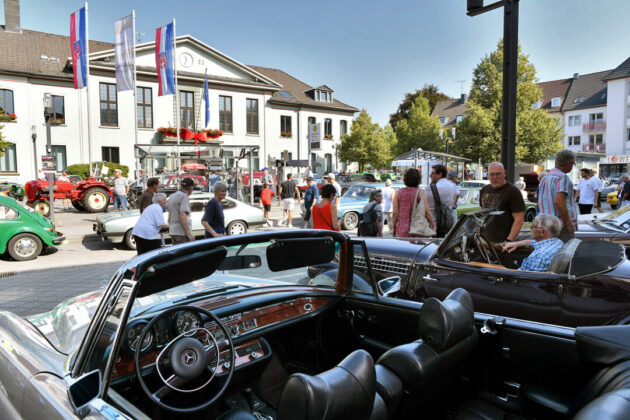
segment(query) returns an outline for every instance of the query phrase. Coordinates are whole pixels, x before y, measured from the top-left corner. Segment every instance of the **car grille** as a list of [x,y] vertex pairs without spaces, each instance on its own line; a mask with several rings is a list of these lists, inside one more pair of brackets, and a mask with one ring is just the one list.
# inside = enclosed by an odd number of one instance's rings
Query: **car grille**
[[[396,273],[405,276],[408,274],[410,267],[411,263],[404,261],[399,261],[388,258],[377,256],[370,256],[370,262],[373,269],[380,271]],[[360,268],[367,269],[367,265],[365,259],[365,257],[356,255],[354,259],[354,263],[356,267]]]

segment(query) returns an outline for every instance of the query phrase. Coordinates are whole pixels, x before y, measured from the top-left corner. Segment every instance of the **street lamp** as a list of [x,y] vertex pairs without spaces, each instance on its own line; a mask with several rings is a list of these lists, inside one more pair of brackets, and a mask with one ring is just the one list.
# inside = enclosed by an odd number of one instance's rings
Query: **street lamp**
[[33,147],[34,167],[34,172],[35,176],[34,179],[38,179],[38,172],[37,157],[37,153],[36,142],[37,136],[36,125],[32,125],[31,128],[31,136],[33,143]]
[[[52,152],[51,139],[51,125],[50,121],[53,111],[52,95],[46,92],[43,99],[44,113],[46,124],[46,153],[49,158]],[[48,172],[47,176],[49,183],[49,193],[50,219],[54,221],[54,172]]]

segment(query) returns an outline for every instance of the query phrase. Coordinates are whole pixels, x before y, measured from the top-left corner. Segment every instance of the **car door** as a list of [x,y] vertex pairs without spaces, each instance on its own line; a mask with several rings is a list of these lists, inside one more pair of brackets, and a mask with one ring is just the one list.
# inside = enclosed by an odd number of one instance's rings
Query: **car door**
[[197,236],[204,234],[205,230],[202,224],[201,225],[201,220],[204,214],[206,206],[209,200],[208,198],[196,198],[194,199],[190,199],[191,215],[192,226],[193,234]]

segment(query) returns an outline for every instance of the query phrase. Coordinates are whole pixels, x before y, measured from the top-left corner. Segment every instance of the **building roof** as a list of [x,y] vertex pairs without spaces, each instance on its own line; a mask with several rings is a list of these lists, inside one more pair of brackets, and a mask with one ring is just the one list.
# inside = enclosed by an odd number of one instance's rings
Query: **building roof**
[[[543,94],[542,100],[540,108],[548,111],[549,112],[560,112],[572,82],[574,78],[569,78],[567,79],[563,79],[538,83],[538,85],[541,89]],[[560,105],[555,107],[551,107],[551,100],[556,97],[561,97]]]
[[431,116],[446,117],[446,122],[442,125],[445,127],[455,127],[456,123],[456,117],[460,115],[464,116],[467,111],[468,111],[469,107],[466,103],[462,104],[461,101],[461,97],[456,99],[449,99],[438,102],[435,107]]
[[[574,79],[568,91],[567,96],[562,107],[563,112],[580,109],[604,106],[607,104],[607,83],[602,79],[611,72],[608,70],[599,72],[582,75],[579,75],[577,79]],[[576,101],[577,98],[582,98],[582,101]]]
[[[257,66],[249,65],[254,70],[281,84],[283,89],[278,92],[274,92],[269,102],[272,103],[288,105],[308,105],[314,107],[332,109],[353,112],[358,112],[358,109],[334,99],[332,103],[319,101],[314,100],[305,93],[313,89],[312,87],[297,79],[281,70]],[[289,96],[282,93],[286,92]]]
[[[66,68],[67,59],[71,56],[71,52],[69,36],[58,35],[24,29],[22,29],[22,33],[16,33],[0,30],[0,70],[4,72],[69,79],[73,79],[73,74],[71,69]],[[97,52],[113,48],[113,44],[99,41],[90,41],[89,45],[90,53]]]
[[630,57],[627,59],[615,69],[610,71],[602,80],[606,81],[614,79],[625,78],[630,77]]

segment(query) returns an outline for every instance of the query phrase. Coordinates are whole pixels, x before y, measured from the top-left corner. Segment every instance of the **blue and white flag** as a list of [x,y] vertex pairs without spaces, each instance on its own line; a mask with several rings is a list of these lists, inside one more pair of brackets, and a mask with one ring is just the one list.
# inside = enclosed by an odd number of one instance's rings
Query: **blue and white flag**
[[210,122],[210,114],[209,95],[208,84],[207,71],[205,77],[204,90],[205,112],[205,128],[207,128]]
[[115,21],[115,69],[117,85],[117,91],[133,90],[134,86],[134,78],[135,70],[134,53],[135,43],[133,29],[133,16],[130,15]]
[[84,7],[71,14],[70,27],[71,52],[73,65],[74,85],[75,89],[84,88],[87,84],[88,67],[87,60],[87,12],[85,7]]
[[170,23],[161,27],[156,30],[156,46],[155,55],[158,79],[159,87],[158,92],[158,96],[173,94],[175,93],[174,64],[174,24]]

